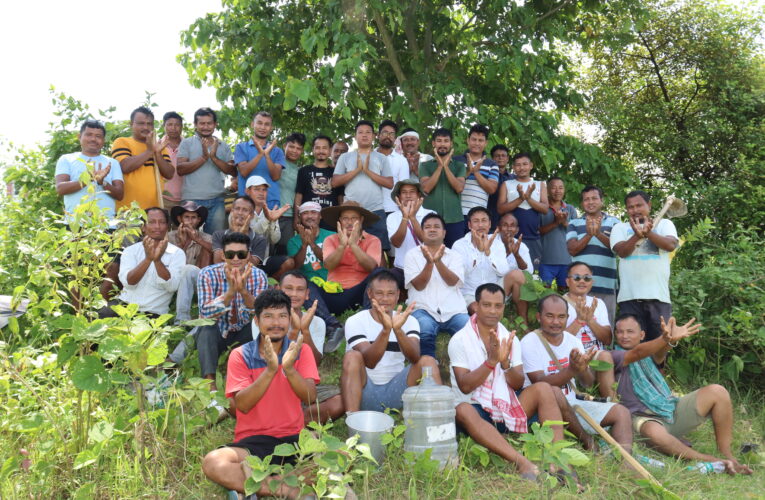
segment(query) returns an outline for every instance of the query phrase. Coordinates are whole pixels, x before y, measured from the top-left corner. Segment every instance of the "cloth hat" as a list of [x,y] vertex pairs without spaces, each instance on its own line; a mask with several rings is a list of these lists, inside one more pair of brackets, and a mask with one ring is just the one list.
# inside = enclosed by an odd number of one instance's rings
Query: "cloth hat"
[[302,213],[310,211],[321,212],[322,209],[320,203],[312,201],[308,201],[301,204],[298,209],[298,214],[302,214]]
[[208,209],[195,203],[194,201],[189,200],[183,202],[179,205],[172,207],[170,215],[171,215],[171,221],[180,226],[179,220],[181,215],[186,212],[196,212],[199,216],[201,220],[200,227],[204,224],[208,215]]
[[421,197],[426,197],[427,193],[424,192],[420,183],[418,180],[409,178],[398,181],[391,191],[391,198],[394,202],[398,201],[395,199],[399,197],[402,186],[407,185],[415,186],[419,192]]
[[256,175],[249,177],[246,182],[245,189],[245,190],[249,188],[249,187],[256,186],[264,185],[269,186],[269,184],[263,177],[258,175]]
[[380,220],[380,217],[368,210],[361,207],[357,201],[345,200],[342,205],[338,206],[329,207],[322,209],[321,214],[322,220],[330,227],[335,228],[339,220],[341,212],[348,210],[353,210],[363,217],[363,223],[362,228],[370,227]]

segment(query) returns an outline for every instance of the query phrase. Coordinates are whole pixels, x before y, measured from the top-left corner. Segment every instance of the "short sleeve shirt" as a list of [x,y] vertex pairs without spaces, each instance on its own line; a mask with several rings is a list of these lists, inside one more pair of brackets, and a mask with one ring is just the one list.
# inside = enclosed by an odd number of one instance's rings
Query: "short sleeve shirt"
[[[323,348],[326,334],[326,325],[325,321],[317,316],[314,316],[309,326],[309,331],[311,338],[311,340],[319,352],[323,352]],[[253,338],[255,338],[260,332],[259,328],[253,319],[251,326]]]
[[[588,325],[583,325],[575,335],[582,343],[585,349],[588,350],[593,347],[597,350],[603,350],[604,346],[597,338]],[[599,300],[593,316],[598,324],[604,326],[610,326],[610,323],[607,308],[603,300]],[[571,303],[567,301],[568,309],[568,315],[567,328],[576,320],[577,316],[576,309]],[[585,304],[589,307],[594,299],[592,296],[587,296]]]
[[[569,265],[572,260],[567,247],[567,239],[568,223],[565,227],[557,224],[552,230],[545,234],[541,235],[542,251],[541,263],[547,265]],[[552,208],[545,214],[540,215],[540,220],[539,225],[544,226],[554,221],[554,214]],[[572,205],[564,203],[561,209],[567,212],[569,222],[577,217],[577,211]]]
[[[268,243],[265,237],[259,234],[250,231],[248,235],[251,239],[250,250],[251,255],[258,257],[262,263],[267,255],[267,251]],[[217,250],[223,250],[223,237],[231,231],[229,230],[221,230],[215,232],[212,236],[212,248],[214,253]]]
[[[124,187],[123,199],[115,202],[117,210],[131,205],[132,201],[136,201],[143,210],[151,207],[160,205],[157,190],[155,174],[155,163],[153,157],[149,157],[139,168],[129,173],[123,173]],[[146,151],[147,147],[146,143],[139,142],[131,137],[116,138],[112,146],[111,156],[119,162],[129,157],[139,155]],[[165,147],[162,151],[162,156],[168,162],[172,162],[169,153]],[[160,175],[160,187],[164,186],[164,178]]]
[[632,413],[650,414],[650,410],[641,402],[635,393],[630,373],[629,366],[625,366],[624,361],[625,356],[628,351],[617,349],[618,350],[609,351],[612,357],[614,364],[614,373],[617,384],[617,392],[619,396],[619,402],[626,407]]
[[[387,156],[393,179],[394,186],[399,181],[410,178],[408,160],[402,155],[394,151],[388,156]],[[398,210],[398,207],[391,197],[392,189],[387,188],[383,188],[383,209],[388,213]]]
[[[527,373],[543,371],[545,376],[555,374],[559,371],[556,365],[549,355],[545,347],[533,330],[525,335],[521,341],[522,354],[525,377],[524,388],[532,384]],[[577,338],[567,332],[563,332],[563,339],[560,345],[556,346],[551,344],[550,345],[562,368],[566,368],[569,363],[569,356],[572,349],[579,349],[583,354],[585,351],[582,342]],[[561,387],[562,392],[566,395],[575,391],[576,385],[575,379],[573,377],[565,386]]]
[[[284,166],[279,182],[280,188],[280,206],[288,205],[293,205],[299,168],[297,165],[285,159]],[[292,207],[284,213],[284,217],[293,217],[293,209]]]
[[[328,271],[323,265],[322,261],[318,259],[310,245],[306,249],[305,259],[302,265],[299,269],[309,280],[313,277],[317,276],[325,280],[327,279]],[[296,256],[302,245],[302,241],[299,235],[295,234],[288,242],[287,247],[287,255],[291,257]],[[318,247],[323,249],[324,240],[328,237],[336,234],[336,233],[320,228],[319,233],[315,241]]]
[[[196,266],[199,257],[203,250],[202,246],[199,243],[191,241],[187,247],[183,249],[186,256],[186,264]],[[168,241],[180,248],[178,234],[178,230],[173,230],[168,233]],[[212,236],[200,230],[198,233],[201,239],[212,244]]]
[[[374,368],[366,368],[367,375],[373,383],[379,385],[388,383],[393,377],[405,368],[405,357],[400,348],[394,332],[391,329],[386,350]],[[363,310],[348,318],[345,325],[345,333],[348,351],[363,342],[374,342],[383,329],[382,324],[375,321],[369,310]],[[419,339],[419,324],[415,318],[410,316],[404,324],[402,330],[410,338]]]
[[[249,177],[256,175],[263,177],[268,183],[269,187],[267,195],[267,203],[270,208],[280,203],[280,189],[279,182],[275,180],[271,177],[265,157],[262,157],[253,170],[245,177],[238,173],[238,192],[240,196],[245,196],[246,182]],[[258,156],[258,150],[251,138],[249,141],[237,144],[234,154],[234,161],[237,166],[241,163],[249,161]],[[281,165],[284,169],[285,159],[284,151],[275,145],[268,155],[274,165]],[[263,148],[267,148],[270,143],[268,141]]]
[[[617,263],[615,255],[609,246],[605,245],[597,238],[591,238],[589,242],[580,253],[574,256],[574,260],[586,263],[592,270],[594,279],[592,292],[600,294],[615,294],[617,279]],[[569,221],[567,233],[567,241],[575,239],[579,240],[586,237],[586,217],[580,217]],[[618,218],[602,213],[601,231],[606,237],[610,238],[613,227],[620,222]]]
[[[406,254],[412,249],[417,247],[421,242],[414,236],[414,229],[411,223],[407,223],[407,228],[405,236],[401,245],[397,247],[395,253],[394,266],[403,269]],[[386,220],[387,232],[389,239],[396,233],[402,221],[403,216],[398,206],[395,211],[389,214]],[[415,217],[420,224],[423,218],[428,214],[434,212],[431,210],[420,207]]]
[[307,165],[298,170],[296,182],[295,193],[300,193],[302,197],[302,203],[311,201],[319,203],[321,208],[325,208],[339,205],[338,197],[343,195],[344,191],[342,187],[332,188],[331,183],[331,179],[334,172],[333,167],[319,168],[313,165]]
[[[655,300],[670,304],[669,282],[670,272],[670,252],[660,249],[647,238],[642,245],[636,247],[632,254],[624,258],[620,258],[619,269],[620,287],[617,302],[642,299]],[[634,233],[629,223],[621,223],[616,225],[612,230],[610,242],[612,250],[619,242],[628,240]],[[673,223],[667,219],[663,219],[653,230],[662,236],[671,236],[677,239],[677,232]]]
[[[345,199],[356,201],[363,207],[373,212],[383,210],[384,188],[378,184],[365,174],[360,173],[344,186]],[[370,151],[369,170],[384,177],[393,177],[388,158],[377,151]],[[357,167],[358,151],[349,151],[339,157],[335,171],[335,175],[345,174],[354,171]],[[362,162],[366,161],[368,155],[361,155]]]
[[[357,285],[362,281],[370,274],[358,261],[349,246],[347,246],[337,267],[328,272],[328,280],[340,283],[345,290]],[[362,237],[359,243],[359,246],[363,252],[371,256],[376,262],[380,262],[382,254],[381,243],[378,238],[366,232],[362,232]],[[325,259],[339,247],[339,238],[336,233],[325,238],[322,250]]]
[[[488,204],[489,194],[479,184],[474,174],[471,173],[466,179],[464,189],[461,195],[462,214],[466,216],[470,209],[479,206],[486,208]],[[485,157],[480,168],[481,175],[488,180],[499,182],[499,167],[492,159]],[[455,158],[455,160],[467,164],[467,157],[463,155]],[[477,162],[472,162],[473,167]]]
[[[435,186],[424,200],[423,206],[440,214],[444,219],[447,224],[459,222],[463,222],[464,218],[461,206],[461,197],[459,193],[456,193],[449,183],[445,173],[442,172]],[[438,167],[436,160],[424,162],[419,166],[420,179],[432,176]],[[448,167],[455,177],[460,178],[464,178],[466,174],[466,169],[465,164],[452,159]]]
[[[275,375],[261,398],[250,411],[246,413],[236,409],[235,442],[254,435],[263,435],[275,437],[285,437],[300,433],[304,426],[303,412],[300,398],[296,395],[281,367]],[[230,398],[253,383],[268,366],[258,351],[259,336],[254,340],[233,350],[229,358],[226,381],[226,397]],[[320,380],[316,364],[309,346],[304,344],[301,349],[294,366],[298,373],[304,378],[313,379],[316,384]],[[289,344],[289,339],[284,338],[281,350],[277,354],[280,366]]]
[[[111,167],[103,182],[111,184],[116,181],[122,181],[123,177],[119,163],[114,159],[101,155],[94,157],[89,157],[81,153],[72,153],[61,156],[57,162],[54,176],[66,174],[71,182],[79,180],[81,175],[88,170],[88,164],[93,171],[100,164],[102,168]],[[104,210],[105,216],[112,219],[115,215],[116,200],[110,196],[103,186],[99,186],[95,181],[90,180],[95,190],[93,198],[100,209]],[[92,201],[87,186],[77,191],[63,196],[65,213],[68,220],[78,205]]]
[[[182,200],[209,200],[223,195],[225,191],[225,175],[216,165],[210,158],[192,173],[182,176],[183,181]],[[193,161],[203,156],[203,149],[202,142],[199,136],[195,134],[194,136],[184,139],[179,146],[178,157]],[[219,142],[215,157],[224,162],[228,162],[233,159],[230,147],[225,142]]]

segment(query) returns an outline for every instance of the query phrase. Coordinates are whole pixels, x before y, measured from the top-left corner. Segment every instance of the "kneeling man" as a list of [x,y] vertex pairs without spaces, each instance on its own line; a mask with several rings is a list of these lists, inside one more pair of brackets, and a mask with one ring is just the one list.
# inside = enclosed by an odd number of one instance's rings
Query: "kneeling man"
[[[729,474],[741,473],[752,474],[751,469],[734,458],[731,448],[733,424],[733,411],[729,394],[724,387],[714,384],[703,387],[680,398],[674,397],[657,365],[663,363],[669,350],[681,339],[697,333],[701,326],[692,320],[680,327],[672,316],[667,323],[661,320],[662,336],[641,344],[645,336],[637,317],[631,314],[625,314],[616,319],[616,336],[617,348],[612,354],[620,401],[633,413],[633,430],[649,440],[654,447],[665,454],[690,460],[713,461],[723,461]],[[679,439],[702,424],[708,418],[712,419],[718,449],[725,459],[702,453],[691,448]]]
[[[345,332],[348,349],[344,357],[341,381],[342,396],[346,412],[354,412],[360,410],[371,410],[380,411],[386,408],[399,409],[403,408],[402,395],[406,387],[416,385],[421,376],[423,366],[432,366],[433,377],[437,384],[441,382],[435,358],[420,355],[419,323],[409,316],[415,307],[413,302],[403,313],[400,306],[394,310],[399,298],[399,290],[397,281],[393,273],[383,270],[373,276],[366,291],[372,304],[372,309],[363,310],[347,319],[345,326]],[[409,361],[410,365],[405,365],[405,361]]]
[[[478,287],[475,293],[476,312],[465,326],[453,336],[449,343],[449,354],[451,366],[451,385],[455,392],[456,412],[456,421],[475,441],[517,466],[523,478],[535,480],[538,473],[536,466],[514,448],[499,434],[508,432],[527,433],[528,415],[538,414],[542,423],[546,420],[561,421],[562,417],[551,386],[544,382],[535,383],[516,395],[523,385],[521,345],[515,335],[515,331],[510,332],[499,322],[504,315],[505,295],[503,288],[492,282]],[[563,439],[563,428],[559,425],[553,426],[554,442]]]
[[[300,432],[304,426],[302,403],[314,402],[319,376],[314,358],[308,345],[303,343],[303,333],[299,334],[296,341],[289,340],[291,299],[281,290],[269,289],[258,295],[254,303],[254,320],[261,332],[255,339],[233,350],[229,358],[226,382],[226,397],[233,399],[236,410],[236,421],[234,442],[208,453],[203,460],[202,470],[209,479],[229,489],[244,493],[246,457],[252,455],[262,458],[272,455],[278,445],[284,443],[297,443]],[[257,495],[295,498],[298,489],[282,484],[276,492],[271,492],[265,481]],[[283,459],[274,455],[274,463]]]

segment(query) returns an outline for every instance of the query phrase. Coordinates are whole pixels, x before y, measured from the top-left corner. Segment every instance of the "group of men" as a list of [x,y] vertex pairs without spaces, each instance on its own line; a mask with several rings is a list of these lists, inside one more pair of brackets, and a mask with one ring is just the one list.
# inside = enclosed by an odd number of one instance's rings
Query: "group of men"
[[[119,209],[135,203],[146,212],[142,240],[126,246],[111,267],[101,291],[108,303],[136,303],[144,314],[168,314],[174,297],[177,323],[190,319],[195,294],[199,317],[215,319],[215,324],[193,330],[202,374],[214,386],[219,359],[230,347],[225,391],[236,413],[235,442],[205,456],[203,468],[211,480],[243,492],[245,455],[267,456],[281,442],[294,442],[306,421],[339,418],[347,412],[401,407],[403,389],[417,383],[425,366],[437,368],[436,337],[440,331],[452,335],[448,350],[458,427],[491,450],[516,465],[521,476],[534,480],[540,471],[498,435],[503,432],[527,432],[530,420],[564,421],[588,450],[596,447],[595,431],[573,411],[574,404],[583,408],[630,452],[634,429],[665,453],[697,460],[718,460],[689,448],[680,438],[710,416],[714,422],[719,450],[729,472],[749,472],[731,453],[732,413],[729,395],[721,386],[709,386],[677,400],[670,392],[658,368],[675,342],[699,330],[692,322],[679,327],[672,316],[668,285],[671,254],[679,243],[674,225],[668,220],[652,223],[650,197],[641,190],[625,196],[626,223],[603,212],[603,193],[597,186],[587,186],[580,192],[581,217],[567,201],[562,178],[534,179],[532,157],[497,144],[486,154],[490,130],[481,124],[470,127],[465,154],[454,156],[453,132],[441,127],[432,134],[432,156],[420,151],[420,134],[386,119],[377,127],[362,119],[355,127],[356,150],[318,134],[311,143],[313,163],[299,167],[307,139],[300,132],[287,135],[283,151],[271,137],[273,122],[269,112],[254,115],[251,139],[232,148],[214,136],[218,115],[205,107],[194,112],[194,136],[182,138],[182,117],[173,111],[163,116],[163,139],[156,138],[153,112],[142,107],[131,113],[131,137],[114,140],[111,158],[102,155],[106,131],[102,122],[86,121],[79,132],[81,151],[60,157],[56,170],[56,190],[63,196],[67,220],[82,205],[116,219]],[[526,326],[528,307],[520,291],[536,270],[541,281],[561,293],[546,296],[537,304],[538,329],[518,336],[500,323],[509,300]],[[317,366],[324,353],[332,350],[346,340],[340,388],[320,386]],[[621,402],[582,400],[576,382],[586,387],[597,381],[601,395]],[[226,208],[226,179],[236,179],[237,196]],[[613,363],[614,369],[592,372],[589,362],[595,358]],[[188,352],[184,342],[169,357],[179,363]],[[361,307],[341,325],[338,317]],[[563,428],[554,425],[555,440],[563,438]],[[269,288],[269,276],[280,284]],[[107,305],[100,314],[114,314]]]

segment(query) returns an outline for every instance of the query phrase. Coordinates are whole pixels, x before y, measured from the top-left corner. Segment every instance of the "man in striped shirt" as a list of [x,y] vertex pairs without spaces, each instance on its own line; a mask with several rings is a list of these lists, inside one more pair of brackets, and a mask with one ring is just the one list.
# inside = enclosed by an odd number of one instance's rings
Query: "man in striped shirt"
[[586,263],[592,270],[594,282],[590,295],[602,299],[607,307],[610,325],[614,321],[616,306],[617,265],[616,258],[610,247],[610,236],[613,226],[620,222],[619,219],[602,212],[603,201],[601,188],[589,184],[581,191],[582,208],[584,212],[583,216],[569,221],[567,236],[567,245],[569,253],[578,261]]
[[499,183],[499,168],[495,162],[485,154],[485,149],[488,138],[489,128],[481,124],[474,124],[469,131],[467,144],[468,148],[464,155],[456,157],[455,161],[466,163],[466,177],[464,189],[461,194],[462,213],[465,218],[465,230],[467,233],[468,213],[471,208],[478,206],[487,208],[489,197],[497,191]]

